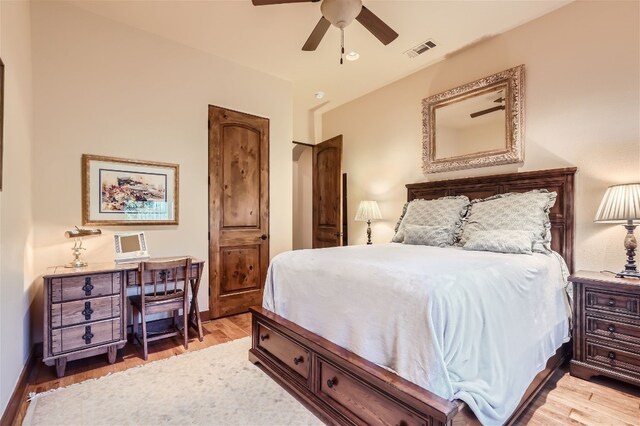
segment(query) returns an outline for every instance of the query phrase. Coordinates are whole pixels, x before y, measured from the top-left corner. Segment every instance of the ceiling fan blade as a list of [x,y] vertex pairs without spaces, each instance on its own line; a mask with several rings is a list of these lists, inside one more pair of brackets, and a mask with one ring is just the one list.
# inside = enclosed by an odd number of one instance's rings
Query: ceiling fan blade
[[303,51],[314,51],[318,46],[331,24],[328,20],[323,17],[322,16],[302,48]]
[[475,118],[489,113],[501,110],[505,110],[505,106],[501,105],[502,106],[497,106],[493,107],[483,110],[472,113],[470,115],[471,118]]
[[361,24],[385,45],[387,45],[397,38],[398,34],[366,7],[362,5],[362,9],[360,13],[356,18]]
[[300,2],[313,2],[314,0],[252,0],[253,5],[258,6],[266,5],[281,4],[293,3]]

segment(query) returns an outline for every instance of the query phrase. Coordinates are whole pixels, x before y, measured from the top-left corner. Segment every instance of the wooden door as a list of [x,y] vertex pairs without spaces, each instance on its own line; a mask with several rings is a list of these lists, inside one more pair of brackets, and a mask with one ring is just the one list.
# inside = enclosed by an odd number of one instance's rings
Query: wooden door
[[209,295],[210,317],[215,318],[248,311],[248,306],[261,304],[263,290],[269,259],[269,186],[269,153],[269,120],[231,110],[210,106],[209,113]]
[[333,138],[313,146],[313,248],[333,247],[341,245],[341,196],[342,174],[341,168],[342,146],[342,134]]

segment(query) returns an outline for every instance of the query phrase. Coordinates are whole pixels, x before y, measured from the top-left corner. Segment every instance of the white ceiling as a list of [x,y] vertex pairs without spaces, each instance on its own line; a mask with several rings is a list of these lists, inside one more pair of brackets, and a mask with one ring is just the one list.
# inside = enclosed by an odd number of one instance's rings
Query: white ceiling
[[[358,61],[339,64],[340,32],[336,27],[331,27],[315,52],[302,52],[301,48],[321,16],[319,3],[298,3],[253,7],[251,0],[163,1],[123,1],[105,0],[97,1],[77,0],[72,3],[91,12],[291,81],[294,92],[294,110],[299,111],[311,110],[325,103],[321,110],[328,110],[436,62],[446,55],[481,39],[501,33],[547,13],[566,4],[572,0],[499,0],[495,1],[363,0],[364,5],[399,33],[399,37],[386,47],[356,21],[345,29],[345,47],[347,51],[356,50],[361,56]],[[411,60],[402,53],[427,39],[433,39],[439,46]],[[318,91],[326,92],[324,100],[315,99],[314,93]]]

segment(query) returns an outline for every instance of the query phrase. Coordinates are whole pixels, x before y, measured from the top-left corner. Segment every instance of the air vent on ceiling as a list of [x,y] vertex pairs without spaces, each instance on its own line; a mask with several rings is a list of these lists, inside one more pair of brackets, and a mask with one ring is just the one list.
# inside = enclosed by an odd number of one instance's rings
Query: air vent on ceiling
[[425,41],[404,52],[409,58],[414,58],[437,46],[433,39],[429,39]]

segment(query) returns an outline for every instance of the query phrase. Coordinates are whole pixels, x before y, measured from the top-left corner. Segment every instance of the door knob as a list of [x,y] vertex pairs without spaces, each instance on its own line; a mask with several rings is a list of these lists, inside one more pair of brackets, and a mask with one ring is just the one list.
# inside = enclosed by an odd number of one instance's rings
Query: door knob
[[260,239],[265,240],[269,237],[265,234],[262,234],[260,237]]

